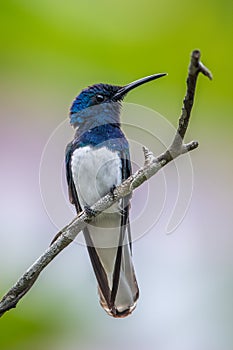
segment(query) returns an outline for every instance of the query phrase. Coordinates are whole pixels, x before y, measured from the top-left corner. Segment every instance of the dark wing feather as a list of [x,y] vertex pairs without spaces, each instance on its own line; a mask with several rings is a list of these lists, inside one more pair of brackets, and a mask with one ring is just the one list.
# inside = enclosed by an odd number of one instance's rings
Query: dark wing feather
[[[108,288],[107,276],[103,267],[101,263],[98,255],[91,238],[87,226],[83,230],[83,231],[87,246],[88,251],[94,271],[99,285],[102,293],[105,299],[106,300],[110,300],[110,295],[111,293],[109,287]],[[72,154],[75,148],[72,141],[67,145],[65,158],[66,166],[66,176],[68,187],[69,199],[71,203],[75,205],[77,213],[81,212],[82,210],[81,206],[79,202],[78,197],[75,186],[72,176],[71,167],[71,160]]]
[[73,142],[71,142],[67,145],[66,150],[65,160],[66,170],[66,176],[68,187],[69,201],[70,199],[71,204],[74,204],[76,208],[77,213],[81,212],[82,210],[81,206],[80,205],[75,187],[72,176],[71,167],[71,160],[72,154],[74,150]]
[[[99,258],[99,256],[95,248],[89,232],[87,227],[86,226],[83,230],[84,235],[87,246],[88,251],[95,275],[99,285],[101,291],[104,297],[107,302],[110,300],[111,292],[109,288],[107,277],[106,273],[101,262]],[[108,305],[110,307],[109,302]]]

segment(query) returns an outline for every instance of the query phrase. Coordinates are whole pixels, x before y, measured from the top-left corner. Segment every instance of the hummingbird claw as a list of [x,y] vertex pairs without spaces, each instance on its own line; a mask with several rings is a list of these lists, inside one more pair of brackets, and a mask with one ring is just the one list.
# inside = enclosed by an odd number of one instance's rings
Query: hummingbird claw
[[90,206],[86,205],[85,204],[84,209],[85,211],[89,218],[90,217],[96,216],[97,212],[98,211],[93,210]]
[[114,190],[115,192],[116,187],[115,183],[110,189],[110,192],[112,195],[113,200],[115,197]]

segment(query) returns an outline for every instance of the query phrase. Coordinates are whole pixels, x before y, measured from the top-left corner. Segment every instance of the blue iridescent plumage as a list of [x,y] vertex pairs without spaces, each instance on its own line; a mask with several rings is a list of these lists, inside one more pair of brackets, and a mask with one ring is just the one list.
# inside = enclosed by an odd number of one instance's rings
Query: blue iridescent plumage
[[96,84],[87,88],[83,89],[81,93],[76,97],[70,109],[70,114],[76,113],[82,110],[99,103],[95,101],[95,97],[99,94],[103,95],[106,99],[105,102],[112,102],[112,98],[113,98],[115,93],[122,87],[118,86],[115,86],[107,84],[105,84],[99,83],[101,84]]

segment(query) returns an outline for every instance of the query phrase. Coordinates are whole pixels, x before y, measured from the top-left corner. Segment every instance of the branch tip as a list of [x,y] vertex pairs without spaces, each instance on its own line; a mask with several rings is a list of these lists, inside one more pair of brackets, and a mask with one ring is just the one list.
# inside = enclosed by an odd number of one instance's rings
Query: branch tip
[[184,152],[182,153],[185,153],[193,150],[197,148],[199,145],[198,141],[193,141],[187,144],[184,144]]
[[144,146],[142,147],[145,159],[144,166],[147,166],[148,165],[153,161],[154,157],[153,153],[146,147]]
[[[191,55],[191,60],[189,69],[189,73],[193,75],[200,72],[204,75],[208,77],[211,81],[213,78],[212,74],[204,64],[200,61],[201,55],[201,54],[200,50],[197,49],[193,51]],[[194,67],[195,69],[192,68]]]
[[208,69],[207,66],[206,68],[202,62],[199,62],[200,71],[203,75],[207,76],[211,81],[213,79],[213,75],[212,74]]

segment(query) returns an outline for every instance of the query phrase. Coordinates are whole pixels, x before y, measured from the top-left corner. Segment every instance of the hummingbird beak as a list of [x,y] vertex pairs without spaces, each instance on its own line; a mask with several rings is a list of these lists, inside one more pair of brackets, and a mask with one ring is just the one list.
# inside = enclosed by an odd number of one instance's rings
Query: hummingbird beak
[[143,84],[162,77],[167,75],[167,73],[158,73],[160,74],[156,74],[152,75],[139,79],[124,86],[120,88],[119,89],[116,93],[113,98],[114,101],[120,100],[130,91],[135,88]]

